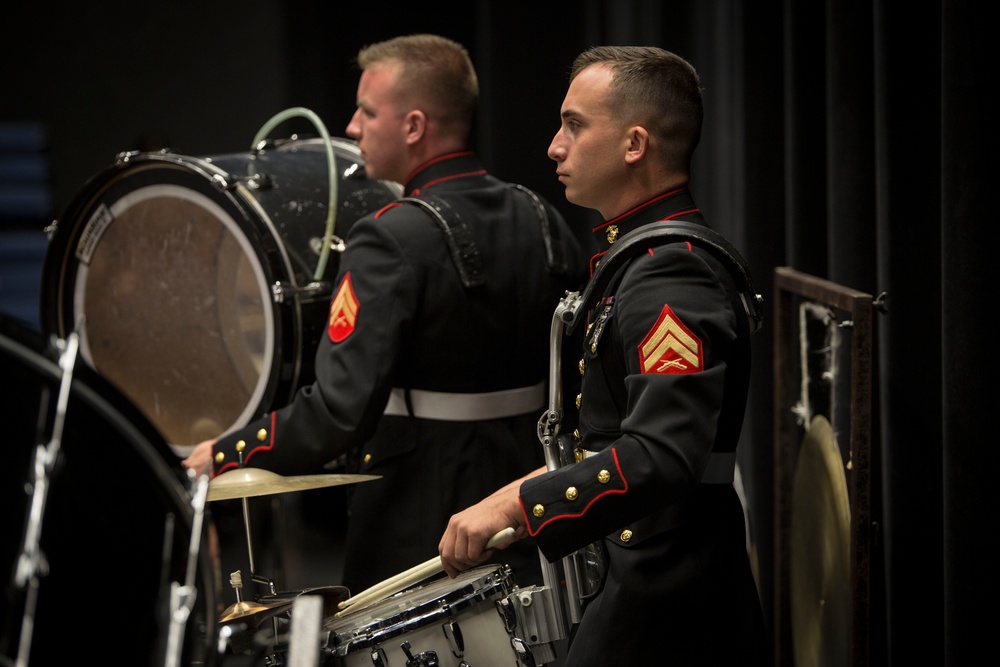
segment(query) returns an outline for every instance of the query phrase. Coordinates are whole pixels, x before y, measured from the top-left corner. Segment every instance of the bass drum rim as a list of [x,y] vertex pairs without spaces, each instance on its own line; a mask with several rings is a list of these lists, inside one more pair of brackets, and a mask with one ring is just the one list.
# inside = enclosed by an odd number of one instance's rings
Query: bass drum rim
[[[291,238],[304,228],[323,236],[328,201],[313,201],[316,191],[328,192],[327,184],[307,191],[319,163],[328,163],[323,139],[292,139],[256,151],[200,157],[161,152],[121,154],[115,165],[93,176],[78,193],[52,232],[42,271],[42,330],[62,337],[79,328],[84,360],[124,392],[163,434],[176,454],[184,457],[196,443],[230,432],[290,401],[300,386],[312,381],[315,348],[324,327],[338,262],[332,251],[322,280],[315,280],[313,262],[320,252],[311,239]],[[356,143],[331,138],[339,174],[337,235],[342,237],[356,220],[399,196],[398,185],[367,179]],[[179,227],[189,237],[177,241]],[[108,267],[103,274],[97,267],[103,260]]]

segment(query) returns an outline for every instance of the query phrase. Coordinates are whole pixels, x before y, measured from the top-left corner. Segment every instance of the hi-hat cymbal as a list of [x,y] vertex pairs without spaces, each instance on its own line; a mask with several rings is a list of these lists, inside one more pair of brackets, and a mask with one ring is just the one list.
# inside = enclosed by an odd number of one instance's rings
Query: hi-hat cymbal
[[379,479],[379,475],[347,474],[324,474],[293,476],[283,476],[267,470],[256,468],[240,468],[220,474],[210,481],[207,493],[207,501],[241,498],[350,484]]
[[235,603],[225,610],[219,620],[219,624],[224,624],[239,621],[246,623],[249,627],[256,627],[265,619],[276,616],[292,608],[295,598],[288,598],[264,602],[242,601]]

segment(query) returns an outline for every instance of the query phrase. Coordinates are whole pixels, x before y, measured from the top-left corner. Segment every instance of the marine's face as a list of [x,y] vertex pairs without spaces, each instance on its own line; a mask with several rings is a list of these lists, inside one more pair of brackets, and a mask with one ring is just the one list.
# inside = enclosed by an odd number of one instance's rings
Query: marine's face
[[357,141],[365,162],[366,172],[370,178],[403,182],[407,176],[405,110],[395,85],[397,71],[391,63],[380,63],[367,68],[362,72],[359,82],[356,101],[356,109],[346,129],[347,135]]
[[548,156],[557,162],[557,176],[566,189],[566,197],[571,203],[598,210],[607,220],[616,215],[615,195],[619,184],[627,173],[624,158],[628,145],[628,138],[621,121],[613,117],[609,101],[611,73],[607,66],[596,63],[581,71],[571,82],[561,108],[561,124],[548,149]]

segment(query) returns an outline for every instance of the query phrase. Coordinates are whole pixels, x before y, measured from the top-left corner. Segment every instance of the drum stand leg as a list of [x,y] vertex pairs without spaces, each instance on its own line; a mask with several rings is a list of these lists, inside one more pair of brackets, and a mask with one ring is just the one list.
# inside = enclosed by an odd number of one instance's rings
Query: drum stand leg
[[164,667],[178,667],[182,653],[184,630],[197,596],[195,580],[203,521],[205,504],[207,496],[209,478],[208,474],[202,474],[197,480],[192,501],[195,510],[184,586],[172,581],[170,600],[170,621]]
[[32,464],[32,500],[25,532],[23,549],[18,559],[15,576],[17,588],[28,589],[15,667],[26,667],[30,653],[40,576],[46,575],[48,567],[45,558],[40,549],[40,541],[43,519],[51,474],[58,459],[65,416],[80,337],[73,332],[65,342],[59,340],[56,344],[61,350],[58,364],[62,370],[52,435],[47,445],[37,445]]

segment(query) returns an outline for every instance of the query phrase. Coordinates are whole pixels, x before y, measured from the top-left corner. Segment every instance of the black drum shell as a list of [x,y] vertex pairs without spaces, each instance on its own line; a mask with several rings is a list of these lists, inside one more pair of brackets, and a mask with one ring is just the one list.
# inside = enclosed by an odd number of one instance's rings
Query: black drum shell
[[[218,547],[210,538],[214,526],[206,514],[198,534],[194,535],[195,515],[186,479],[179,466],[169,466],[170,450],[157,431],[121,393],[78,360],[74,364],[55,466],[45,477],[39,539],[39,566],[24,571],[36,573],[38,583],[29,664],[45,665],[66,664],[83,659],[141,665],[163,665],[171,626],[170,593],[172,585],[193,584],[189,617],[179,634],[181,664],[211,664],[216,661],[214,639],[220,606]],[[0,410],[3,419],[5,459],[0,494],[3,520],[2,563],[7,576],[0,629],[0,654],[12,658],[18,653],[29,595],[14,576],[22,550],[35,486],[32,462],[39,446],[51,453],[60,383],[57,349],[48,338],[12,320],[0,318]],[[192,582],[187,581],[192,544],[198,554]]]

